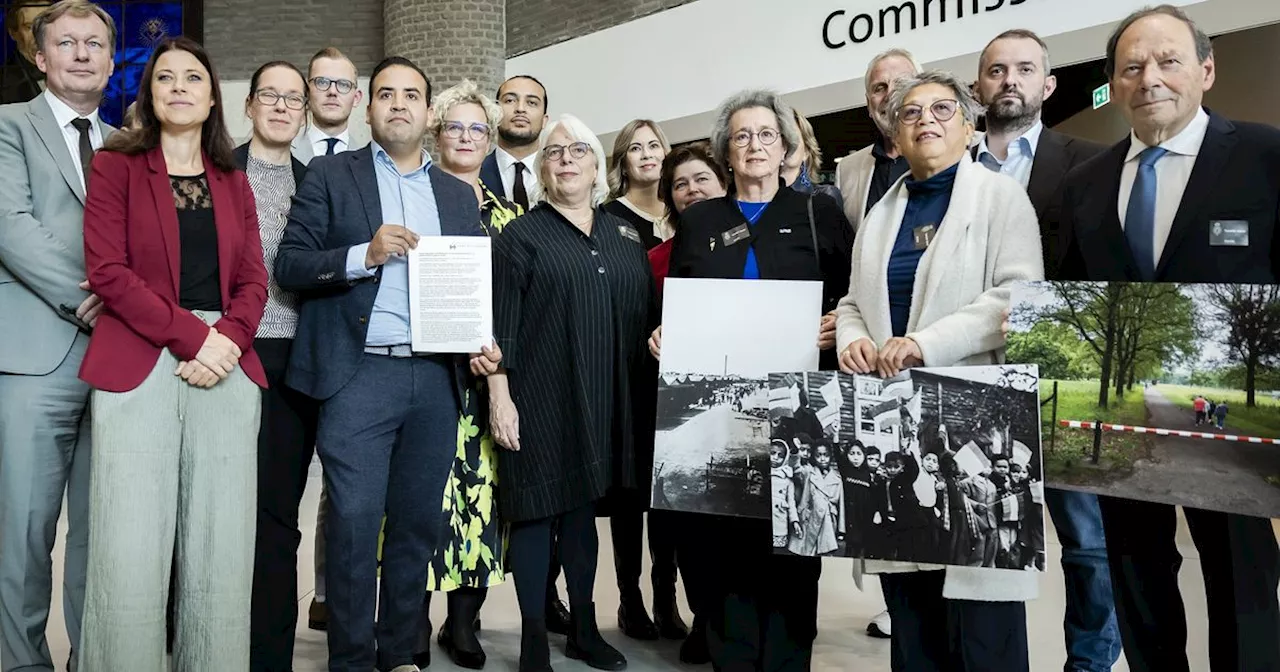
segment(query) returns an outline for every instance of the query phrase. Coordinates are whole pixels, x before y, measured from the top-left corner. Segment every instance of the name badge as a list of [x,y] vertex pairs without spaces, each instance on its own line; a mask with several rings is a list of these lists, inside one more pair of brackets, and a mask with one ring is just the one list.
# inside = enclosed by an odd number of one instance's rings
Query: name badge
[[642,243],[641,239],[637,231],[632,227],[628,225],[619,225],[618,227],[620,235],[637,243]]
[[750,236],[750,230],[744,223],[722,234],[723,241],[726,246],[731,246],[749,238]]
[[1249,243],[1249,222],[1245,220],[1213,220],[1210,224],[1210,246],[1232,246],[1247,247]]
[[914,249],[918,251],[927,249],[932,240],[936,237],[937,227],[933,223],[913,228],[913,239]]

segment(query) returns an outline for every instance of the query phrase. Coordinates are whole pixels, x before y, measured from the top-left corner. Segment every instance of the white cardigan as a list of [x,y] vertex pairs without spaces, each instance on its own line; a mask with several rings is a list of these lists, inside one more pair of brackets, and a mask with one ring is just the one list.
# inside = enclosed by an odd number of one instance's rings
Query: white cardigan
[[[996,364],[1004,361],[1003,313],[1008,307],[1013,282],[1044,279],[1038,220],[1029,198],[1018,182],[972,162],[966,152],[958,169],[948,210],[917,268],[906,335],[918,344],[926,367]],[[888,261],[910,197],[904,183],[908,175],[899,180],[865,218],[854,243],[849,291],[837,306],[837,341],[840,351],[858,339],[867,337],[881,347],[892,335],[887,279]],[[945,598],[987,601],[1024,601],[1038,596],[1038,574],[1029,571],[946,566]],[[864,568],[869,574],[942,569],[937,566],[867,560]],[[855,562],[855,576],[862,569]]]
[[865,212],[875,165],[875,158],[872,153],[873,145],[869,145],[846,156],[837,164],[836,175],[836,183],[843,197],[843,206],[846,217],[856,233],[861,227]]

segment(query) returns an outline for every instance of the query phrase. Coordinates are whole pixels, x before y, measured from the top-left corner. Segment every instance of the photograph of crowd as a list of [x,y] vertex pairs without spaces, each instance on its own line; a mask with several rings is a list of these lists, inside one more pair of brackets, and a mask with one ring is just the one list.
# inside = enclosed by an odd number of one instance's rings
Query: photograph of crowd
[[808,556],[818,555],[1008,569],[1044,570],[1043,482],[1039,432],[1038,378],[1033,365],[913,369],[891,379],[823,372],[774,374],[769,379],[769,500],[774,552]]

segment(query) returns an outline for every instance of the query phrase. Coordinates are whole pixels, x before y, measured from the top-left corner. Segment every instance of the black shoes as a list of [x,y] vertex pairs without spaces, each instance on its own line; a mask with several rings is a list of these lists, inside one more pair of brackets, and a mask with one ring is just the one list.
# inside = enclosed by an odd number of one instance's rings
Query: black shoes
[[541,619],[522,619],[521,643],[518,672],[554,672],[550,664],[550,650],[547,623]]
[[571,612],[572,630],[568,638],[566,649],[566,656],[572,659],[581,660],[594,669],[610,671],[624,670],[627,666],[626,658],[622,654],[603,639],[596,620],[595,605],[590,604],[576,605]]
[[319,631],[327,631],[328,614],[326,602],[318,602],[313,598],[310,604],[308,612],[308,625],[309,629]]
[[707,639],[707,633],[704,621],[695,616],[692,629],[680,648],[679,658],[682,663],[693,665],[704,665],[710,663],[710,657]]
[[[437,640],[440,647],[445,651],[456,666],[468,669],[479,670],[484,668],[487,658],[476,635],[475,628],[475,621],[473,620],[470,628],[461,625],[456,627],[452,624],[450,619],[446,619],[439,633]],[[418,667],[426,667],[420,663]]]
[[544,618],[545,630],[550,633],[561,635],[568,635],[570,630],[570,613],[566,605],[559,599],[558,595],[549,595],[546,605]]
[[620,597],[620,603],[617,613],[618,627],[627,636],[638,640],[649,641],[658,640],[660,635],[658,626],[651,620],[644,606],[643,599],[638,588],[624,590]]
[[654,611],[654,622],[662,638],[666,639],[681,640],[686,639],[689,635],[689,630],[682,618],[677,603],[674,588],[669,591],[655,592]]

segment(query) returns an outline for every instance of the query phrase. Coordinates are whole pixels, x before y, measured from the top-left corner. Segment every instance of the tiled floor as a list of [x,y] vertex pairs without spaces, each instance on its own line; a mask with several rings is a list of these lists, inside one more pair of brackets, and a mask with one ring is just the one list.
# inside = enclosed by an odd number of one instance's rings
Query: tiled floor
[[[868,620],[883,608],[877,582],[869,580],[867,592],[859,592],[851,581],[848,561],[829,560],[823,570],[820,611],[820,632],[815,649],[814,671],[889,670],[888,643],[867,637],[864,633]],[[1056,538],[1050,529],[1049,570],[1043,581],[1042,597],[1029,605],[1033,670],[1039,672],[1061,671],[1064,654],[1061,621],[1064,598]],[[678,663],[676,643],[645,644],[628,640],[617,631],[612,614],[617,602],[607,524],[601,524],[601,565],[597,583],[597,595],[605,636],[628,656],[631,672],[650,672],[685,669]],[[306,629],[305,617],[313,586],[311,551],[319,484],[315,469],[303,505],[304,534],[299,592],[302,607],[295,656],[295,672],[324,672],[327,648],[323,634]],[[515,671],[519,645],[519,618],[513,587],[503,586],[493,589],[483,612],[482,641],[489,655],[488,671],[500,672]],[[1179,542],[1185,557],[1181,582],[1189,616],[1191,670],[1208,670],[1204,590],[1201,581],[1199,561],[1184,525],[1180,527]],[[56,659],[65,662],[69,647],[61,621],[60,580],[56,582],[48,637]],[[553,651],[553,663],[559,672],[583,671],[590,669],[578,661],[566,661],[561,653]],[[429,670],[440,672],[457,670],[438,649],[433,650],[436,660]],[[433,623],[443,621],[444,599],[433,603]],[[1127,672],[1128,666],[1122,661],[1113,669]],[[553,648],[562,644],[553,636]],[[61,549],[56,563],[61,564]]]

